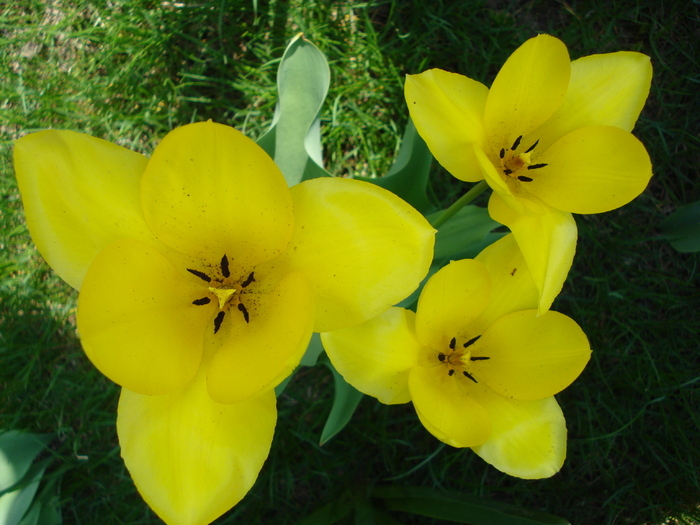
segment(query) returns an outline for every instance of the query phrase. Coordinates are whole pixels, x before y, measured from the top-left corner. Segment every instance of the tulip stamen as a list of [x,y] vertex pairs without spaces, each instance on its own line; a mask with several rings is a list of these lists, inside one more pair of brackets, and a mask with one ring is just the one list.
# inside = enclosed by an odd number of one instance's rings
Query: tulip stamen
[[540,164],[535,164],[527,166],[528,171],[529,170],[542,168],[548,165],[549,164],[543,163],[538,163]]
[[539,141],[539,139],[538,139],[525,151],[525,153],[529,153],[538,145]]
[[523,137],[524,136],[520,135],[515,140],[511,148],[513,151],[517,149]]
[[212,300],[208,297],[204,297],[200,299],[198,299],[193,301],[192,304],[200,306],[203,305],[209,304],[211,301]]
[[438,355],[438,359],[440,362],[444,362],[447,356],[443,353],[441,351]]
[[239,302],[237,307],[239,311],[243,314],[244,319],[246,323],[249,323],[249,314],[246,308],[243,304]]
[[254,273],[255,272],[251,272],[248,276],[245,281],[241,283],[241,287],[244,288],[248,286],[253,282],[255,282]]
[[503,159],[505,156],[505,149],[503,148],[501,148],[499,154],[500,159]]
[[216,334],[219,330],[222,324],[223,320],[225,316],[225,312],[220,310],[214,320],[214,334]]
[[206,282],[211,282],[212,279],[206,274],[205,273],[198,270],[188,268],[187,271]]
[[448,376],[450,376],[454,375],[455,371],[454,369],[450,369],[448,372]]
[[533,181],[533,179],[529,177],[521,175],[517,177],[518,180],[522,182],[529,182]]
[[482,335],[480,335],[468,340],[465,344],[464,342],[463,348],[466,348],[470,346],[476,342],[481,336]]
[[449,348],[453,350],[455,349],[456,343],[456,339],[457,338],[453,337],[450,342],[449,344]]
[[463,370],[463,375],[471,380],[475,383],[479,383],[478,382],[474,377],[474,376],[469,373],[470,372],[464,371]]
[[224,278],[226,278],[230,277],[229,261],[225,253],[221,260],[220,264],[221,272]]
[[491,358],[487,356],[474,356],[469,358],[472,361],[479,361],[488,360]]

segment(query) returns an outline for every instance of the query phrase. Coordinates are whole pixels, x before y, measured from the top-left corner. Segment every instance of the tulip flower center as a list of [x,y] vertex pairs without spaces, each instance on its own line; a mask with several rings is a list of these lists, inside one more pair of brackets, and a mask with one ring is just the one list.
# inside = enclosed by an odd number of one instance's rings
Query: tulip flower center
[[449,348],[446,352],[438,352],[437,357],[438,361],[447,368],[447,375],[452,376],[457,372],[475,383],[478,382],[471,369],[472,362],[489,360],[490,358],[486,356],[472,356],[471,350],[466,350],[478,340],[481,336],[477,336],[468,340],[459,348],[457,344],[457,338],[453,337],[450,341]]
[[499,152],[500,168],[503,174],[507,177],[523,182],[531,182],[533,179],[530,170],[535,170],[547,166],[546,163],[533,164],[531,160],[531,156],[539,141],[535,141],[528,149],[520,153],[516,153],[523,137],[519,135],[510,148],[501,148]]
[[228,257],[224,253],[219,266],[219,272],[221,276],[212,277],[208,273],[195,269],[187,269],[188,272],[210,285],[207,287],[208,294],[201,298],[194,300],[192,304],[199,306],[207,305],[211,303],[213,298],[218,304],[219,311],[214,320],[214,333],[218,332],[228,311],[235,305],[242,315],[245,322],[249,323],[250,319],[250,315],[248,310],[242,301],[247,288],[255,281],[254,271],[248,273],[246,279],[232,279],[230,270]]

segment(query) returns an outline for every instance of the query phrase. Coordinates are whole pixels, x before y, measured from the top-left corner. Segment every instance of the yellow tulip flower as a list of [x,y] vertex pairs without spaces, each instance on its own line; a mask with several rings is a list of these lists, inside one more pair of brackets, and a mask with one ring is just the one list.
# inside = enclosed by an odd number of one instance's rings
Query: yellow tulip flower
[[99,370],[123,388],[119,404],[117,427],[123,458],[143,498],[165,522],[176,524],[209,523],[237,503],[253,484],[269,451],[276,420],[274,388],[297,367],[313,331],[335,330],[365,321],[412,293],[426,273],[432,258],[434,231],[417,211],[394,195],[374,185],[352,180],[327,178],[310,180],[289,188],[274,162],[253,142],[231,127],[205,122],[177,128],[164,138],[149,158],[102,140],[69,131],[47,131],[24,136],[15,145],[15,167],[31,236],[48,264],[67,282],[79,291],[77,323],[83,349]]
[[416,312],[395,307],[359,326],[321,334],[323,344],[334,366],[357,389],[387,404],[413,402],[420,420],[427,430],[440,440],[454,447],[470,447],[487,462],[509,475],[530,479],[549,477],[561,469],[566,453],[566,429],[564,416],[553,395],[567,387],[582,371],[590,357],[589,342],[579,326],[567,316],[550,310],[538,316],[538,291],[512,235],[508,235],[484,250],[476,259],[451,262],[431,277],[421,292]]
[[405,88],[406,101],[415,126],[437,160],[456,178],[471,182],[485,180],[493,190],[488,207],[493,219],[511,228],[540,292],[539,312],[547,310],[563,285],[572,262],[577,238],[577,228],[571,213],[589,214],[609,211],[628,203],[644,190],[652,174],[650,159],[643,145],[631,133],[649,92],[652,70],[648,56],[639,53],[624,52],[587,56],[571,62],[564,42],[548,35],[540,35],[527,41],[510,56],[496,77],[491,88],[464,76],[436,69],[407,77]]

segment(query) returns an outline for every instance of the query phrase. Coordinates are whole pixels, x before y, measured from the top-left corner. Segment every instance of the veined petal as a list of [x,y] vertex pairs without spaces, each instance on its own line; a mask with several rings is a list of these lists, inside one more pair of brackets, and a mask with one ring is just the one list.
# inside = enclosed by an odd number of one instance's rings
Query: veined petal
[[123,389],[118,408],[117,428],[122,457],[137,488],[146,502],[166,523],[174,525],[204,525],[210,523],[239,502],[253,485],[269,452],[276,421],[276,399],[273,390],[237,404],[226,405],[215,402],[207,395],[204,372],[184,389],[170,394],[158,396],[145,396]]
[[348,328],[321,334],[323,345],[334,366],[346,381],[362,392],[376,398],[381,402],[387,404],[405,403],[411,400],[408,385],[409,370],[418,364],[422,348],[416,337],[415,330],[415,315],[412,311],[401,308],[391,308],[382,314],[364,323]]
[[193,301],[205,295],[206,287],[198,286],[186,276],[184,270],[178,271],[164,256],[151,246],[137,240],[121,239],[107,246],[95,258],[86,275],[78,300],[77,323],[82,345],[87,355],[99,370],[114,382],[132,391],[147,395],[168,393],[181,388],[193,378],[199,366],[203,349],[204,328],[213,316],[211,307],[194,305]]
[[543,313],[549,308],[563,286],[573,261],[576,246],[577,234],[576,223],[570,213],[551,209],[540,215],[520,215],[512,211],[503,201],[498,194],[493,193],[489,201],[489,212],[492,218],[510,228],[523,255],[529,271],[539,291],[539,312]]
[[475,375],[490,388],[505,397],[524,400],[540,399],[556,394],[571,384],[582,372],[590,357],[591,352],[589,343],[583,331],[571,318],[557,312],[547,311],[538,317],[536,309],[507,314],[490,325],[474,346],[483,349],[481,353],[490,359],[474,363]]
[[491,287],[491,280],[488,270],[481,262],[469,259],[450,262],[430,278],[424,287],[419,298],[416,316],[416,333],[419,341],[424,345],[435,349],[446,348],[453,337],[460,335],[471,337],[481,334],[469,333],[465,334],[465,329],[469,323],[481,315],[489,302]]
[[548,35],[541,34],[526,41],[508,58],[495,79],[489,92],[484,111],[484,120],[488,141],[493,152],[513,143],[518,136],[526,135],[551,117],[559,108],[566,92],[570,75],[570,59],[565,44],[558,39]]
[[292,186],[291,191],[294,201],[295,225],[294,235],[285,254],[271,263],[280,271],[300,271],[305,275],[313,290],[316,307],[315,331],[326,332],[361,323],[377,315],[406,297],[415,290],[427,272],[432,259],[435,231],[416,210],[392,193],[372,184],[355,180],[335,178],[317,178]]
[[589,126],[616,126],[626,131],[631,132],[648,96],[652,77],[652,66],[648,56],[634,52],[617,52],[606,54],[592,55],[575,60],[571,64],[571,79],[561,107],[535,134],[540,141],[538,147],[544,150],[560,138],[576,129]]
[[14,163],[28,227],[33,240],[43,257],[59,276],[76,289],[80,288],[88,267],[99,251],[114,240],[126,237],[150,241],[153,237],[144,220],[139,199],[139,182],[147,161],[144,156],[103,140],[71,131],[52,131],[30,134],[16,142],[14,149]]
[[541,159],[548,165],[540,169],[527,186],[530,192],[554,208],[573,213],[589,214],[609,211],[625,205],[639,195],[646,187],[652,174],[651,161],[642,143],[631,134],[619,128],[610,126],[590,126],[573,131],[556,142],[542,154]]
[[240,270],[274,258],[286,247],[293,230],[293,215],[291,197],[283,176],[269,156],[251,140],[233,128],[210,122],[202,122],[177,128],[166,136],[155,150],[142,176],[142,202],[147,223],[163,243],[183,253],[207,259],[215,265],[225,253],[229,256],[232,266]]
[[465,76],[436,69],[432,69],[417,75],[407,75],[405,86],[405,95],[409,112],[419,134],[426,142],[431,152],[442,166],[455,177],[463,181],[476,182],[483,178],[469,146],[474,143],[483,147],[485,142],[485,135],[483,123],[483,113],[489,89],[482,84]]
[[478,446],[472,447],[473,451],[488,463],[508,475],[526,479],[540,479],[550,477],[560,471],[566,456],[567,434],[564,416],[556,400],[552,397],[534,401],[518,401],[504,398],[485,389],[477,391],[477,399],[492,416],[492,431],[488,441]]
[[509,234],[484,249],[475,259],[484,264],[491,277],[491,289],[489,303],[481,315],[475,320],[470,323],[470,329],[477,334],[481,334],[496,320],[510,313],[528,309],[537,308],[539,300],[539,293],[513,235]]
[[441,441],[455,447],[471,447],[486,442],[491,432],[491,422],[489,414],[475,399],[472,390],[478,390],[478,385],[464,386],[463,381],[469,381],[464,378],[448,375],[444,367],[438,365],[430,368],[421,366],[411,369],[409,376],[409,388],[415,408],[421,422],[429,432]]
[[242,313],[232,309],[226,314],[220,331],[207,330],[205,343],[206,347],[216,350],[208,374],[209,393],[214,400],[225,403],[234,403],[275,387],[297,367],[311,338],[314,316],[314,300],[309,285],[304,276],[298,273],[285,276],[270,294],[261,294],[257,299],[244,296],[241,300],[249,317],[248,323]]

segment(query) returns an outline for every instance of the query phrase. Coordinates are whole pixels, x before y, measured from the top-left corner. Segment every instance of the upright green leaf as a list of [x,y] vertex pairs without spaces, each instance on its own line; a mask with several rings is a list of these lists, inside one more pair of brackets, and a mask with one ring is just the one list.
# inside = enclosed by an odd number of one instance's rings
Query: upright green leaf
[[[482,243],[489,233],[502,225],[490,218],[489,214],[487,209],[471,205],[467,205],[461,209],[436,232],[434,260],[438,260],[447,257],[453,259],[462,259],[472,246]],[[427,217],[429,221],[435,216],[441,215],[442,211]]]
[[683,253],[696,252],[700,252],[700,200],[679,208],[661,223],[662,237],[669,241],[672,246],[679,252]]
[[377,178],[359,177],[355,178],[376,184],[396,194],[424,214],[429,213],[434,208],[427,196],[428,183],[430,167],[433,158],[426,144],[417,132],[413,123],[409,119],[396,160],[386,176]]
[[279,66],[277,79],[278,91],[278,99],[273,121],[269,130],[258,140],[258,144],[272,157],[281,170],[290,187],[306,179],[329,175],[323,168],[320,134],[320,112],[330,84],[330,70],[325,57],[316,46],[304,38],[303,34],[299,34],[290,41],[285,51]]
[[333,375],[335,387],[332,409],[324,426],[320,440],[320,445],[324,444],[334,437],[337,433],[341,431],[350,420],[364,394],[360,392],[344,380],[344,379],[333,366],[328,357],[324,354],[318,361],[328,366]]

